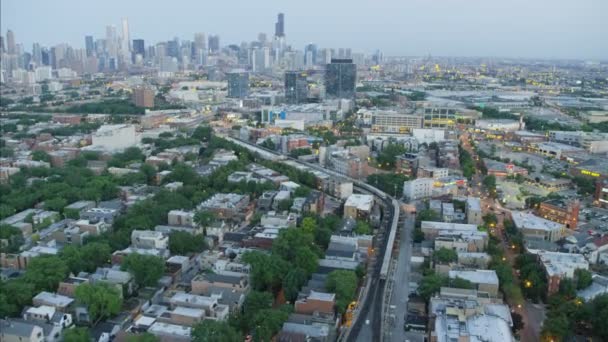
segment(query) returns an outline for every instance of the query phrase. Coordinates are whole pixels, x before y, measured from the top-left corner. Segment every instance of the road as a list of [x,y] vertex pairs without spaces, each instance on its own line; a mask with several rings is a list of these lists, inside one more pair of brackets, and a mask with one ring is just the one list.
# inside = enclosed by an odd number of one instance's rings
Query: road
[[404,342],[406,335],[404,328],[404,318],[406,314],[409,291],[409,287],[411,266],[410,263],[412,251],[412,232],[415,222],[415,216],[407,213],[400,232],[399,247],[399,252],[396,267],[393,276],[394,285],[390,303],[391,307],[390,318],[390,341],[397,341]]
[[[469,193],[473,196],[480,196],[482,211],[484,215],[491,213],[495,214],[497,218],[497,222],[496,227],[491,227],[490,232],[492,235],[499,239],[505,253],[506,261],[510,264],[513,269],[513,282],[519,286],[520,280],[514,266],[517,255],[517,251],[511,248],[510,243],[506,240],[503,222],[508,211],[504,208],[494,199],[489,196],[487,190],[483,189],[481,183],[483,176],[477,168],[469,185]],[[524,328],[519,333],[522,341],[538,341],[542,323],[545,313],[543,305],[534,305],[526,301],[523,306],[512,303],[506,303],[511,306],[511,310],[520,314],[524,323]],[[469,134],[466,132],[459,137],[463,148],[469,152],[474,160],[478,160],[479,157],[469,142]]]

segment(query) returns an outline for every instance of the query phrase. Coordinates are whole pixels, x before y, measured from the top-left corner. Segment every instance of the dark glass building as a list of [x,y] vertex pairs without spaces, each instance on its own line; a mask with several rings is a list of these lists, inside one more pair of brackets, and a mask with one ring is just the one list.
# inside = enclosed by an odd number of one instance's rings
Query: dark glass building
[[285,35],[285,33],[284,28],[285,30],[284,23],[284,15],[283,13],[279,13],[277,22],[275,24],[275,36],[278,37],[284,37]]
[[287,103],[292,104],[305,103],[307,99],[308,95],[308,91],[307,76],[305,73],[297,71],[287,71],[285,74],[285,98]]
[[356,66],[352,61],[352,59],[331,59],[331,63],[326,65],[325,80],[326,96],[336,98],[352,98],[355,96],[356,74]]
[[91,36],[85,36],[85,48],[87,57],[89,57],[93,56],[93,52],[95,51],[95,47],[93,37]]
[[134,39],[132,42],[133,54],[135,55],[139,54],[143,57],[145,58],[146,54],[145,45],[145,43],[143,39]]
[[228,86],[228,97],[233,98],[244,98],[248,96],[249,90],[249,73],[245,71],[240,70],[236,70],[227,74]]

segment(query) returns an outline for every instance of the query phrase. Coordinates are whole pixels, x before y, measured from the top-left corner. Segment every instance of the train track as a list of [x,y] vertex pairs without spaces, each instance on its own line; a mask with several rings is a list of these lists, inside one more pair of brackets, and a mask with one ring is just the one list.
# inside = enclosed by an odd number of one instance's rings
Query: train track
[[[302,161],[250,143],[242,140],[226,136],[220,136],[223,138],[257,153],[263,158],[275,161],[291,161],[315,170],[323,172],[337,178],[347,180],[353,183],[353,187],[359,192],[371,194],[377,197],[383,202],[385,210],[383,220],[388,220],[387,224],[382,223],[389,230],[381,232],[381,241],[376,241],[379,245],[380,254],[372,270],[370,287],[366,297],[362,299],[359,312],[353,320],[346,341],[355,341],[370,310],[373,312],[372,329],[373,341],[382,341],[382,332],[384,292],[388,275],[399,218],[399,203],[396,199],[382,191],[364,182],[324,168],[318,165]],[[379,268],[377,263],[378,260],[382,260]]]

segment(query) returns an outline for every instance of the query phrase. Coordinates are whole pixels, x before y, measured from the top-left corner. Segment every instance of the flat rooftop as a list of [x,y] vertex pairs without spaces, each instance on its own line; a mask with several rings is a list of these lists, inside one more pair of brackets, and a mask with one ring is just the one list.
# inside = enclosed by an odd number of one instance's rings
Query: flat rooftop
[[513,222],[518,229],[529,229],[549,231],[554,231],[559,230],[564,228],[564,224],[557,223],[537,216],[531,213],[526,212],[522,211],[512,211],[511,214]]

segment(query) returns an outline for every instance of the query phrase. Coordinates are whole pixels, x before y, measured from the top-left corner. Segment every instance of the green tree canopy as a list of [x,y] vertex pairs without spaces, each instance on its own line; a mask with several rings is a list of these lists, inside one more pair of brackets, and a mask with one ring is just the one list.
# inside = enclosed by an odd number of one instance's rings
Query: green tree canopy
[[169,249],[171,254],[186,255],[193,253],[199,253],[208,248],[203,235],[193,235],[187,232],[177,231],[169,234]]
[[139,287],[154,286],[156,285],[158,281],[164,274],[165,264],[163,259],[159,257],[148,255],[134,254],[129,255],[123,260],[122,267],[123,270],[127,270],[133,274],[135,281]]
[[372,231],[370,226],[369,223],[366,222],[358,219],[354,230],[356,234],[361,235],[370,235]]
[[83,304],[88,308],[88,312],[93,322],[98,322],[103,319],[108,318],[119,313],[122,306],[122,298],[121,298],[118,290],[110,285],[103,283],[92,284],[86,283],[77,287],[75,291],[75,297],[78,302]]
[[91,336],[88,329],[84,327],[76,327],[74,328],[65,330],[63,334],[63,341],[66,342],[90,342],[91,338]]
[[194,326],[192,332],[192,338],[193,342],[242,342],[243,338],[240,333],[226,322],[211,320],[205,320]]
[[59,283],[60,282],[65,279],[69,272],[68,266],[66,264],[59,256],[40,256],[32,259],[29,263],[24,278],[27,282],[33,284],[35,287],[36,291],[44,291],[55,292]]
[[458,259],[458,255],[456,251],[454,250],[443,247],[438,250],[435,251],[433,256],[434,256],[435,261],[442,264],[447,264],[452,262],[456,262]]
[[352,271],[342,270],[331,271],[326,279],[325,288],[328,292],[336,293],[336,308],[340,313],[344,313],[349,304],[355,299],[358,280],[356,273]]

